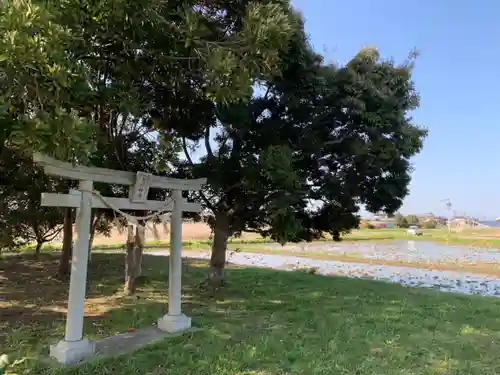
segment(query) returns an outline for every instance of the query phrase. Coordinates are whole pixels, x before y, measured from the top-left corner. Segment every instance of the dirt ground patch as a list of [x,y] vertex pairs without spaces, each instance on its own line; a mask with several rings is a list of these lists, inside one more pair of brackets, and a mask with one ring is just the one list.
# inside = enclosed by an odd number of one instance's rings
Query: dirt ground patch
[[460,234],[460,236],[466,239],[475,239],[496,240],[500,240],[500,228],[475,228],[473,229],[469,228],[460,230],[456,230],[456,233]]
[[[204,223],[183,223],[182,229],[183,233],[183,241],[194,241],[207,240],[211,235],[211,231],[208,225]],[[94,245],[105,245],[125,242],[127,234],[125,231],[121,231],[115,228],[111,231],[111,236],[108,237],[101,235],[96,236],[94,240]],[[169,228],[162,225],[156,225],[154,231],[151,227],[146,230],[146,242],[158,241],[168,241],[170,236]]]
[[[211,229],[207,224],[203,223],[184,222],[182,227],[183,235],[182,234],[183,241],[201,241],[210,239],[211,235]],[[110,245],[114,244],[125,243],[127,235],[125,231],[114,228],[111,232],[110,236],[97,235],[94,240],[94,246],[105,245]],[[146,242],[163,241],[169,241],[170,236],[169,227],[164,225],[159,224],[154,226],[150,225],[146,232]],[[251,233],[243,233],[242,238],[245,239],[250,239],[257,238],[258,235]],[[60,244],[62,241],[62,237],[60,236],[53,241],[54,244]]]

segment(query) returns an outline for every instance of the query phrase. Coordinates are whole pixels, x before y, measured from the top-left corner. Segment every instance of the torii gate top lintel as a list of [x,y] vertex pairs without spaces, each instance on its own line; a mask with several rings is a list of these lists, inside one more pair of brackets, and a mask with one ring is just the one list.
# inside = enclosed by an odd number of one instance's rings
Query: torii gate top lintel
[[[40,153],[35,153],[33,157],[34,162],[44,167],[45,173],[49,175],[82,181],[88,180],[98,182],[131,186],[135,184],[137,174],[133,172],[121,171],[95,167],[90,167],[78,165],[77,167],[70,163],[61,161]],[[149,187],[175,190],[192,191],[199,191],[203,185],[207,183],[207,179],[205,178],[187,180],[150,175]]]

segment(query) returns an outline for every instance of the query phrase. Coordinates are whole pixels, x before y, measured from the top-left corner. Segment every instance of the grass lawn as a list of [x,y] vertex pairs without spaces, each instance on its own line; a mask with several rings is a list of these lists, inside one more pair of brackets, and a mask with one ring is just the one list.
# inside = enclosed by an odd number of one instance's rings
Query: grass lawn
[[[377,282],[313,275],[301,272],[281,272],[264,269],[230,267],[228,274],[229,284],[221,291],[211,294],[196,287],[208,272],[202,262],[186,260],[184,270],[184,309],[199,330],[173,338],[123,357],[100,360],[76,367],[50,368],[36,357],[47,352],[48,346],[64,336],[64,307],[68,286],[51,277],[55,272],[57,260],[48,253],[36,262],[25,257],[6,257],[0,264],[0,352],[7,352],[18,358],[27,357],[26,361],[10,371],[17,374],[58,375],[144,374],[155,375],[209,375],[357,374],[362,375],[459,374],[495,375],[500,373],[500,299],[458,295]],[[144,256],[144,272],[137,296],[132,298],[121,296],[123,264],[123,254],[93,254],[90,268],[85,332],[90,338],[98,338],[153,324],[165,312],[168,257]]]
[[462,231],[452,231],[450,234],[446,228],[432,229],[422,229],[423,235],[419,236],[407,236],[407,229],[393,228],[382,228],[378,229],[366,229],[354,230],[347,235],[343,236],[343,240],[356,242],[357,241],[382,240],[410,240],[437,242],[461,245],[466,245],[478,247],[500,247],[500,231],[496,228],[486,228],[466,229]]

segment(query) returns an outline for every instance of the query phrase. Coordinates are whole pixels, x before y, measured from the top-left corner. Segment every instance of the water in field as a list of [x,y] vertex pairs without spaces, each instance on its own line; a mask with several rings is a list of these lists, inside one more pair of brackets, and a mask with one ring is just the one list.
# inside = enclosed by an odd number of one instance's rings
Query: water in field
[[[484,275],[454,271],[431,270],[400,266],[390,266],[361,263],[348,263],[336,261],[311,259],[300,257],[278,255],[230,252],[228,256],[228,263],[248,266],[272,268],[282,270],[297,270],[314,268],[317,274],[371,279],[396,283],[408,286],[430,288],[442,291],[476,295],[500,297],[500,278]],[[197,253],[186,253],[187,257],[202,259],[209,259],[210,255],[207,251]],[[165,255],[164,251],[157,254]]]
[[334,254],[338,255],[347,254],[355,254],[367,259],[390,260],[396,260],[409,262],[430,263],[444,263],[465,262],[469,263],[486,262],[500,262],[500,249],[493,249],[479,248],[461,245],[450,245],[419,241],[402,241],[358,242],[347,242],[333,243],[331,242],[287,245],[283,247],[274,244],[266,247],[277,250],[281,248],[291,251],[296,251],[305,254],[309,251],[317,253]]
[[[357,242],[331,243],[331,242],[289,245],[283,246],[266,244],[264,248],[282,249],[302,255],[294,256],[274,254],[259,254],[228,251],[228,262],[236,264],[277,269],[291,270],[315,268],[317,273],[325,275],[338,275],[356,278],[364,278],[387,281],[410,286],[430,288],[444,291],[500,297],[500,277],[455,271],[434,270],[400,266],[379,265],[304,258],[308,252],[342,255],[351,254],[367,259],[388,260],[394,260],[407,262],[436,264],[443,263],[451,264],[456,263],[498,263],[500,268],[500,249],[492,249],[476,248],[469,246],[449,245],[418,241],[363,242]],[[185,256],[205,259],[209,258],[209,252],[186,253]]]

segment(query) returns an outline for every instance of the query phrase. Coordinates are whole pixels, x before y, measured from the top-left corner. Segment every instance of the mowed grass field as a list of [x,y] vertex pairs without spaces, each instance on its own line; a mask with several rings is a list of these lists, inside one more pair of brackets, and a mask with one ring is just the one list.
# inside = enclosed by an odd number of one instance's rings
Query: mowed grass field
[[[184,313],[192,317],[195,330],[121,357],[96,360],[79,366],[59,367],[47,362],[48,345],[63,338],[67,290],[67,284],[54,279],[57,263],[56,254],[43,254],[37,262],[24,255],[4,257],[0,265],[0,348],[20,363],[6,372],[11,374],[66,375],[144,374],[149,375],[309,375],[313,374],[372,375],[436,375],[440,374],[495,375],[500,373],[500,299],[445,293],[372,281],[314,275],[303,272],[290,272],[230,266],[228,272],[228,286],[216,292],[201,289],[199,285],[207,273],[206,262],[185,260],[183,274]],[[89,270],[88,297],[86,305],[85,334],[90,338],[97,339],[138,328],[151,326],[165,312],[167,300],[168,257],[145,255],[138,293],[136,297],[126,297],[121,292],[123,281],[123,256],[119,254],[96,254],[92,258]]]
[[447,228],[429,229],[422,229],[422,236],[416,236],[408,235],[406,229],[395,228],[367,229],[354,230],[349,234],[343,237],[346,241],[386,240],[403,239],[419,240],[439,242],[455,244],[460,244],[481,247],[500,247],[500,228],[481,228],[464,228],[454,229],[450,232]]

